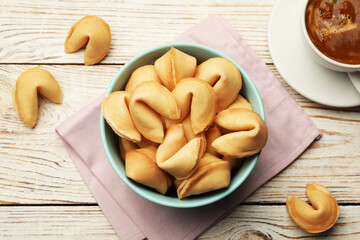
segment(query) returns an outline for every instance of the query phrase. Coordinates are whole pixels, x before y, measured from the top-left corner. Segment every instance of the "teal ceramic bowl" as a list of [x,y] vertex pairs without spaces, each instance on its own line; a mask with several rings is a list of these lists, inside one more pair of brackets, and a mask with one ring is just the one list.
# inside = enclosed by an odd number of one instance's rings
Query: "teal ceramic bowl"
[[[230,185],[226,188],[211,192],[186,198],[182,200],[178,199],[175,193],[168,195],[163,195],[143,185],[137,183],[126,177],[124,163],[121,157],[118,146],[118,138],[106,121],[101,113],[100,120],[101,137],[106,154],[113,168],[123,182],[135,192],[146,199],[161,205],[179,208],[190,208],[203,206],[212,203],[221,199],[228,195],[241,185],[251,172],[258,161],[259,154],[249,157],[244,160],[240,169],[232,173]],[[246,98],[252,106],[254,111],[257,112],[265,121],[265,116],[262,102],[259,94],[253,82],[249,76],[241,66],[224,54],[207,46],[191,43],[175,42],[154,47],[141,53],[132,59],[123,66],[111,82],[106,92],[106,96],[112,92],[124,89],[129,78],[134,70],[143,65],[152,64],[161,56],[169,50],[172,46],[196,58],[198,65],[209,58],[218,57],[227,58],[235,64],[241,72],[243,84],[240,94]]]

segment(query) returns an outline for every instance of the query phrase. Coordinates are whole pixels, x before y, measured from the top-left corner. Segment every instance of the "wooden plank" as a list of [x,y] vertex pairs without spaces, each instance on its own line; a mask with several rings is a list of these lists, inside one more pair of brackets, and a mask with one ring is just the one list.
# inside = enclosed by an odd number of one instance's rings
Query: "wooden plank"
[[30,129],[22,122],[13,106],[11,95],[17,78],[24,70],[34,66],[18,65],[0,65],[0,72],[0,110],[0,156],[2,160],[0,170],[0,202],[23,203],[55,202],[64,203],[95,202],[86,187],[54,130],[54,128],[78,110],[103,93],[119,68],[118,66],[95,66],[91,67],[77,66],[41,66],[50,71],[58,81],[63,91],[63,104],[54,104],[40,97],[38,123],[34,129]]
[[360,235],[359,229],[359,206],[340,206],[340,215],[338,221],[330,230],[320,234],[311,234],[306,232],[297,226],[292,220],[288,214],[285,205],[277,206],[244,205],[239,207],[232,213],[212,228],[201,237],[198,239],[257,239],[261,240],[280,239],[359,239]]
[[107,64],[124,63],[142,51],[153,46],[172,41],[183,32],[209,15],[220,15],[229,21],[261,58],[268,63],[272,62],[267,47],[267,30],[268,20],[275,0],[260,0],[252,1],[240,0],[198,2],[190,0],[164,2],[160,0],[118,1],[114,0],[108,1],[91,0],[86,2],[72,0],[68,1],[50,1],[15,0],[13,1],[0,1],[0,63],[70,63],[83,64],[83,51],[71,54],[64,54],[64,41],[71,26],[82,17],[88,15],[96,15],[103,18],[110,25],[112,33],[112,44],[108,56],[101,62]]
[[[0,65],[0,160],[0,202],[12,204],[67,203],[95,203],[95,202],[82,180],[58,137],[53,129],[59,124],[89,102],[103,93],[120,66],[103,66],[99,65],[94,67],[61,65],[41,66],[52,72],[62,88],[64,95],[63,101],[61,105],[51,103],[41,98],[39,112],[38,124],[34,129],[30,129],[22,123],[12,105],[11,92],[17,78],[24,70],[33,66],[19,65]],[[304,154],[289,167],[249,198],[246,202],[285,202],[287,195],[305,196],[304,188],[307,182],[316,182],[321,183],[330,188],[340,203],[352,202],[358,204],[360,193],[359,185],[360,179],[357,168],[360,151],[359,147],[360,123],[360,108],[348,109],[333,109],[316,104],[304,98],[286,85],[276,71],[274,67],[270,65],[271,69],[310,116],[323,133],[323,137],[312,145]]]
[[[101,211],[98,206],[24,206],[10,207],[4,206],[0,208],[0,238],[9,240],[16,239],[49,239],[118,239],[114,231]],[[331,230],[321,234],[310,234],[304,231],[295,224],[288,215],[285,205],[262,206],[260,205],[242,205],[237,208],[230,214],[205,233],[199,238],[204,240],[219,239],[302,239],[306,238],[313,239],[359,239],[360,235],[360,221],[358,217],[360,213],[360,206],[340,206],[340,215],[338,221]]]
[[14,207],[0,207],[0,239],[30,239],[48,240],[53,239],[95,239],[114,240],[118,238],[112,227],[102,213],[98,206],[71,206],[67,207],[51,206],[18,206]]
[[[360,108],[339,109],[322,106],[304,98],[286,84],[273,66],[267,46],[267,24],[275,0],[240,0],[195,2],[190,0],[181,0],[166,2],[158,0],[119,1],[112,0],[106,1],[89,0],[85,2],[72,0],[66,1],[54,1],[13,0],[0,2],[0,190],[0,239],[119,239],[97,205],[75,205],[95,202],[53,129],[60,123],[89,102],[104,92],[110,81],[123,64],[140,52],[152,46],[171,41],[183,32],[210,14],[223,16],[241,35],[265,62],[323,133],[322,139],[311,146],[299,159],[252,195],[246,202],[204,234],[201,239],[360,239],[359,213],[360,179],[356,166],[359,156]],[[17,77],[25,70],[40,63],[51,65],[42,66],[51,71],[60,84],[64,94],[63,104],[59,105],[40,99],[39,121],[35,129],[29,129],[19,119],[11,101],[11,92]],[[290,193],[305,199],[305,184],[313,181],[327,186],[341,204],[340,218],[333,229],[323,234],[311,235],[296,226],[287,214],[284,202]],[[100,65],[92,67],[82,66],[84,50],[73,54],[65,54],[62,46],[72,24],[85,15],[98,15],[111,25],[113,40],[109,54]]]

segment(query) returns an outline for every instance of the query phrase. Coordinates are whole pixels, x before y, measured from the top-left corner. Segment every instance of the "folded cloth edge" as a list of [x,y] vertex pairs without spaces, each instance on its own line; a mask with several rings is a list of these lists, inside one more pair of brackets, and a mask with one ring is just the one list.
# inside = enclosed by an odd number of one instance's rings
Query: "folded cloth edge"
[[[62,141],[68,153],[81,176],[84,180],[89,190],[92,194],[104,214],[112,226],[119,237],[130,240],[145,239],[146,237],[142,231],[136,225],[132,219],[123,208],[122,208],[108,191],[107,189],[90,169],[82,158],[75,149],[71,146],[63,135],[66,135],[66,131],[71,130],[72,122],[73,118],[79,118],[76,116],[82,116],[84,112],[93,111],[94,106],[96,106],[98,102],[102,100],[105,94],[102,94],[98,97],[97,97],[84,107],[72,115],[61,124],[55,128],[55,131],[58,135]],[[111,205],[114,207],[118,207],[118,211],[121,211],[123,219],[123,221],[131,225],[126,228],[132,229],[136,232],[135,234],[132,232],[124,235],[123,230],[110,222],[115,221],[120,221],[112,214],[108,214],[115,210],[107,208]],[[102,204],[105,197],[107,201],[110,201],[114,204]],[[92,186],[96,187],[97,190],[97,191],[92,191]],[[97,192],[99,189],[102,193],[101,194]]]

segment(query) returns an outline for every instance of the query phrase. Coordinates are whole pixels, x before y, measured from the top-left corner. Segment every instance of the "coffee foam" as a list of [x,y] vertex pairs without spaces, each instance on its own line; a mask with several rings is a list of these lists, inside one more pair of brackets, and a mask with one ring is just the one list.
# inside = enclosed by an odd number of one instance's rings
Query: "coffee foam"
[[325,26],[317,31],[316,31],[319,37],[322,38],[322,41],[325,41],[329,39],[334,34],[341,34],[354,29],[359,26],[355,23],[353,23],[350,17],[351,16],[343,15],[341,19],[340,21],[339,19],[339,24],[333,25],[333,23],[329,21],[324,21],[323,24]]

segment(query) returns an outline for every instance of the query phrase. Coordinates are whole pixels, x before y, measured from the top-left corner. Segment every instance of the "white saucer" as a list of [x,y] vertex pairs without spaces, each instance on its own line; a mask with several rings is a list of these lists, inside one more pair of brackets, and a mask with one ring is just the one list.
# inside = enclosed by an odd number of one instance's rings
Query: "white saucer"
[[300,19],[300,14],[303,1],[299,0],[278,0],[274,6],[271,16],[268,29],[268,43],[271,56],[277,69],[286,82],[299,93],[310,100],[326,105],[336,107],[349,107],[360,106],[360,94],[355,88],[347,74],[348,73],[341,73],[326,69],[315,62],[306,48],[305,43],[302,38]]

